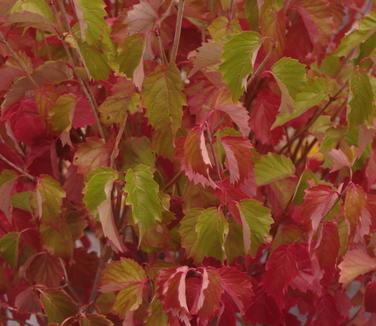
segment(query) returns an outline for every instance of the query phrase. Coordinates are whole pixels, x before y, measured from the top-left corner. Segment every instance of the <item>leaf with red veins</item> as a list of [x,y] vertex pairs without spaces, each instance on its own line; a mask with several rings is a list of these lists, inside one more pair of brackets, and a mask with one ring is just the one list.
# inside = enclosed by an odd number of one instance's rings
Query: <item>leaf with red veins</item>
[[245,273],[241,271],[234,267],[223,267],[218,270],[219,276],[220,274],[221,285],[225,294],[230,297],[232,302],[234,303],[238,310],[244,316],[246,312],[253,299],[254,294],[252,282],[250,277]]
[[85,143],[80,144],[77,149],[75,153],[74,160],[74,165],[76,165],[80,174],[86,174],[94,170],[99,167],[108,166],[111,151],[111,147],[109,143],[106,143],[101,139],[93,137],[91,138],[87,138]]
[[184,140],[178,140],[183,142],[183,145],[178,144],[177,147],[179,152],[178,155],[180,159],[181,164],[181,168],[184,172],[190,181],[196,184],[201,184],[205,186],[213,186],[213,182],[209,176],[209,168],[211,167],[211,163],[209,155],[207,149],[203,132],[200,128],[195,128],[190,130]]
[[340,313],[337,306],[335,298],[332,295],[328,294],[319,299],[318,303],[315,309],[315,315],[313,321],[308,325],[325,325],[336,326],[343,325],[344,318]]
[[340,244],[339,236],[338,231],[338,226],[333,222],[325,222],[322,227],[321,240],[319,246],[315,250],[316,257],[317,257],[321,268],[324,272],[323,281],[327,284],[331,281],[334,276],[336,272],[336,265],[338,257]]
[[222,293],[222,289],[220,285],[220,279],[218,273],[213,269],[200,268],[194,269],[187,266],[180,267],[161,270],[157,280],[159,297],[164,308],[167,313],[172,324],[180,321],[182,325],[191,325],[191,321],[196,321],[198,325],[207,325],[218,309]]
[[252,157],[251,152],[252,146],[249,140],[241,137],[235,136],[225,136],[220,138],[225,152],[226,158],[225,162],[230,175],[230,182],[233,183],[244,180],[247,177],[252,173],[252,164],[251,166]]
[[134,5],[132,9],[128,11],[127,20],[128,27],[128,31],[130,35],[137,33],[144,33],[149,32],[153,29],[156,22],[158,18],[158,8],[161,1],[151,1],[141,0],[140,3]]
[[249,135],[250,131],[249,122],[248,124],[249,118],[249,116],[247,111],[244,106],[239,103],[230,103],[226,104],[221,104],[215,109],[223,112],[226,113],[237,126],[243,137],[247,138]]
[[313,233],[317,230],[321,221],[329,212],[335,204],[338,198],[338,193],[334,189],[329,186],[323,185],[319,185],[305,190],[305,194],[304,201],[301,211],[301,215],[306,219],[311,220]]
[[345,217],[349,222],[353,231],[354,232],[357,227],[365,223],[369,226],[370,222],[370,215],[366,208],[366,204],[367,200],[366,198],[366,194],[363,189],[359,185],[351,184],[347,190],[346,193],[344,207],[344,213]]
[[359,276],[363,275],[376,269],[376,258],[371,256],[363,249],[354,249],[347,252],[344,257],[342,262],[339,264],[340,274],[339,282],[346,286],[352,281]]
[[280,96],[272,92],[269,88],[265,88],[260,91],[252,102],[249,124],[251,129],[254,133],[257,139],[262,143],[266,145],[273,145],[277,144],[283,135],[283,131],[281,127],[274,128],[273,131],[271,128],[276,119],[279,110],[281,99],[280,101]]
[[282,245],[272,252],[266,264],[266,270],[263,276],[262,281],[266,293],[272,297],[277,303],[280,307],[284,307],[284,295],[286,294],[288,287],[290,283],[299,273],[298,269],[294,250],[292,245]]

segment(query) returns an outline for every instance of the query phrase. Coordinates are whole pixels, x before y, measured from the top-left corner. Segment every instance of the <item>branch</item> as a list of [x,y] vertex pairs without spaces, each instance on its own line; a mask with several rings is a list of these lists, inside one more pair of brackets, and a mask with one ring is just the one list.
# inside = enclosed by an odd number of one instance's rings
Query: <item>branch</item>
[[1,154],[0,155],[0,160],[1,160],[8,165],[21,174],[25,176],[31,180],[31,181],[36,182],[36,181],[35,177],[30,174],[24,170],[20,167],[15,164],[7,159],[6,157]]
[[283,153],[286,148],[291,145],[292,141],[293,142],[304,134],[313,124],[320,116],[338,97],[345,88],[347,86],[347,82],[346,81],[334,95],[330,97],[328,101],[322,108],[318,109],[309,121],[305,124],[303,128],[298,131],[291,137],[289,142],[284,145],[278,152],[279,153]]
[[170,63],[175,62],[179,45],[181,33],[182,23],[184,8],[184,0],[179,0],[178,6],[177,17],[174,39],[172,48],[170,56]]
[[[73,69],[74,74],[79,82],[81,89],[87,98],[95,118],[97,128],[100,135],[106,141],[105,133],[102,125],[99,118],[98,113],[98,106],[95,99],[88,86],[85,82],[80,76],[80,75],[76,73],[75,69]],[[64,27],[69,33],[73,37],[74,37],[67,17],[67,13],[65,9],[64,5],[62,1],[56,1],[62,14]],[[59,36],[59,37],[62,42],[65,51],[73,67],[75,67],[75,59],[82,64],[81,60],[73,57],[68,48],[63,37]],[[57,17],[57,9],[53,6],[55,10],[55,14]]]

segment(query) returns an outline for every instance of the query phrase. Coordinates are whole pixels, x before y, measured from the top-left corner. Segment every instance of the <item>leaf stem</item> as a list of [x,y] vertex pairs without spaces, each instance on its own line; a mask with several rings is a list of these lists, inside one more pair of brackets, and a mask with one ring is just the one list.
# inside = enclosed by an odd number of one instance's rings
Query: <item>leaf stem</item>
[[21,174],[25,176],[31,180],[31,181],[36,182],[36,178],[9,160],[4,156],[1,153],[0,156],[0,160],[1,160],[8,165]]
[[115,166],[115,161],[119,153],[119,145],[123,134],[126,126],[127,118],[127,114],[125,114],[124,118],[120,126],[115,140],[115,145],[114,143],[113,149],[111,153],[110,160],[110,166],[114,168]]
[[176,61],[177,53],[179,45],[181,34],[182,23],[184,10],[184,0],[179,0],[178,5],[177,18],[176,22],[174,39],[172,48],[170,56],[170,63],[172,63]]

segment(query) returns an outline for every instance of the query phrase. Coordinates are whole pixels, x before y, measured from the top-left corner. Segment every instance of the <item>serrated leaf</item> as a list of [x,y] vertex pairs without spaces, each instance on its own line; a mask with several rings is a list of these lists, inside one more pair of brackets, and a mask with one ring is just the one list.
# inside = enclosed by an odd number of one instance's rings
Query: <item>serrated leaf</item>
[[73,0],[74,6],[78,20],[80,28],[82,40],[89,44],[93,44],[101,40],[104,33],[108,31],[108,27],[106,23],[104,17],[106,16],[105,5],[104,0],[98,0],[94,1],[90,0]]
[[258,33],[252,32],[241,32],[241,33],[231,36],[226,42],[224,46],[222,57],[223,62],[220,66],[220,70],[223,74],[224,79],[228,85],[232,93],[234,101],[235,100],[239,99],[245,88],[247,77],[252,71],[252,57],[255,50],[260,46],[260,37]]
[[149,314],[146,322],[146,326],[169,326],[167,314],[165,313],[161,304],[158,298],[154,297],[149,306],[148,311]]
[[58,97],[54,105],[49,112],[49,122],[51,125],[53,130],[60,133],[64,131],[68,131],[71,127],[73,116],[74,109],[76,105],[75,95],[71,94],[65,94],[59,97]]
[[182,117],[182,107],[185,103],[186,100],[183,91],[183,85],[181,80],[179,71],[174,63],[167,66],[160,66],[150,75],[145,79],[143,93],[145,104],[147,109],[146,114],[152,126],[157,129],[170,129],[173,136],[174,136],[181,125]]
[[196,72],[210,70],[211,67],[215,66],[220,63],[221,59],[222,51],[222,44],[211,41],[209,41],[202,44],[196,51],[193,56],[191,60],[193,64],[193,68],[189,74],[189,76],[193,76]]
[[123,166],[124,170],[129,168],[133,168],[139,164],[143,164],[154,168],[155,162],[155,155],[152,150],[150,140],[146,137],[129,137],[124,141],[123,146],[124,155],[123,158]]
[[118,251],[122,252],[126,251],[120,237],[114,219],[112,208],[111,194],[114,182],[118,176],[118,173],[114,170],[110,168],[98,168],[90,174],[85,185],[83,201],[88,209],[93,212],[98,211],[99,219],[101,223],[104,235],[108,238]]
[[52,290],[48,289],[41,292],[41,301],[49,323],[56,323],[60,324],[67,318],[75,315],[78,311],[78,307],[66,293],[60,290]]
[[3,170],[0,174],[0,194],[1,192],[0,201],[0,212],[2,211],[8,219],[9,221],[11,218],[11,213],[12,195],[14,186],[17,179],[17,174],[12,170]]
[[146,0],[142,0],[133,6],[131,10],[129,10],[127,14],[127,18],[128,30],[130,35],[137,33],[144,33],[149,32],[153,29],[155,24],[159,17],[155,7],[150,2]]
[[239,103],[230,103],[226,104],[222,104],[215,108],[227,114],[237,126],[243,137],[247,138],[249,136],[250,130],[249,121],[249,117],[248,112],[244,106]]
[[260,186],[272,183],[272,182],[283,179],[292,175],[295,173],[295,167],[291,160],[287,157],[283,155],[273,154],[275,153],[270,153],[266,155],[262,155],[256,162],[254,166],[255,175],[256,179],[256,183]]
[[352,281],[359,276],[367,273],[376,269],[376,258],[369,256],[365,250],[359,249],[354,249],[347,252],[344,257],[342,262],[339,264],[340,274],[339,282],[346,286]]
[[156,225],[157,221],[161,219],[162,208],[159,196],[159,186],[153,177],[153,172],[151,168],[143,164],[139,164],[134,168],[129,168],[126,174],[124,190],[127,194],[126,203],[132,207],[132,216],[135,222],[138,226],[141,234]]
[[180,223],[179,232],[182,238],[182,247],[184,247],[187,252],[188,256],[193,257],[197,262],[201,262],[206,257],[212,257],[222,261],[225,257],[224,243],[228,233],[228,224],[222,212],[215,208],[207,208],[209,209],[201,210],[195,209],[188,212]]
[[[315,78],[317,79],[312,79],[301,85],[299,92],[295,96],[292,103],[292,111],[290,112],[284,111],[284,108],[280,107],[280,111],[275,121],[272,126],[272,129],[282,125],[298,117],[314,106],[317,105],[328,96],[328,83],[326,79],[322,78]],[[284,96],[282,93],[282,97]]]
[[1,237],[0,240],[0,253],[4,260],[9,263],[11,267],[16,268],[18,264],[19,253],[20,237],[21,234],[18,232],[9,232]]
[[100,119],[103,124],[108,125],[115,123],[119,124],[123,122],[127,113],[133,113],[138,109],[140,99],[139,94],[136,93],[131,96],[124,96],[124,94],[117,94],[107,97],[105,101],[99,106],[98,110],[100,114]]
[[100,284],[100,291],[105,293],[110,292],[115,292],[119,291],[116,296],[116,299],[112,310],[118,315],[122,317],[128,312],[137,310],[142,302],[142,297],[143,289],[147,280],[146,274],[141,266],[133,260],[126,258],[124,258],[118,261],[113,262],[106,266],[102,274]]
[[118,56],[119,60],[119,70],[127,75],[127,77],[133,79],[134,73],[136,69],[142,62],[142,58],[144,50],[144,38],[143,34],[134,34],[125,39],[125,41],[119,46],[119,52]]
[[97,49],[85,43],[77,42],[77,47],[82,58],[82,60],[90,77],[96,80],[106,80],[111,72],[111,69],[104,55]]
[[18,0],[14,5],[11,10],[11,13],[29,12],[35,14],[42,16],[45,20],[46,19],[50,21],[53,21],[53,16],[52,12],[47,3],[45,0]]
[[372,120],[375,115],[374,104],[374,96],[371,84],[368,75],[365,73],[354,73],[351,78],[351,86],[352,98],[350,102],[350,110],[348,114],[348,119],[351,126],[357,126],[365,122],[371,123]]
[[36,195],[34,201],[35,208],[37,209],[39,217],[41,218],[43,222],[52,222],[60,216],[63,198],[65,198],[65,192],[59,182],[47,175],[43,175],[43,176],[39,178],[36,190]]
[[266,238],[269,233],[271,224],[274,222],[272,218],[270,209],[263,206],[259,201],[251,199],[243,200],[237,204],[241,218],[243,233],[243,239],[245,254],[249,253],[249,252],[253,255],[255,255],[259,246],[265,242]]

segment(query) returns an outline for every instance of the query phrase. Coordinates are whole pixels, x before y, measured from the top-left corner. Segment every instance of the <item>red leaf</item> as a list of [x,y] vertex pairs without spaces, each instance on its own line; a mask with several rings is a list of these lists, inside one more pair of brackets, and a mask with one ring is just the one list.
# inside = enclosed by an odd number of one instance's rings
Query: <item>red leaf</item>
[[273,145],[277,144],[282,136],[283,132],[282,128],[278,127],[271,130],[271,128],[276,118],[279,109],[280,103],[280,96],[272,92],[269,88],[265,88],[260,91],[252,102],[250,117],[250,126],[256,137],[261,143],[268,145]]
[[306,219],[311,220],[313,233],[317,230],[319,225],[321,221],[328,213],[333,207],[335,203],[338,198],[338,193],[329,186],[323,185],[318,185],[320,186],[315,186],[306,190],[305,191],[304,203],[303,203],[301,211],[301,215]]
[[90,104],[86,98],[86,97],[81,96],[77,98],[76,106],[75,107],[73,116],[72,123],[73,128],[80,128],[92,125],[96,124],[95,123],[95,117],[91,108]]
[[252,157],[251,152],[252,146],[249,140],[241,137],[233,136],[225,136],[221,138],[224,149],[226,156],[226,165],[229,171],[230,177],[230,182],[233,183],[243,180],[250,175],[252,171],[252,167],[251,163]]
[[375,281],[371,281],[373,282],[368,283],[366,289],[364,297],[364,302],[365,310],[368,312],[372,313],[376,313],[376,283]]
[[232,120],[238,127],[243,137],[248,137],[248,136],[250,132],[250,128],[248,122],[249,118],[248,113],[244,106],[240,104],[221,104],[223,105],[219,105],[216,109],[220,111],[224,112],[228,115],[229,115]]
[[[209,167],[211,166],[211,162],[209,156],[206,146],[205,139],[203,132],[200,128],[194,128],[189,131],[185,139],[183,144],[178,144],[177,147],[179,150],[178,156],[179,156],[181,164],[181,168],[185,173],[189,180],[196,184],[200,184],[208,186],[214,186],[213,182],[209,176]],[[179,143],[183,141],[180,139]]]
[[241,314],[245,315],[247,309],[251,303],[254,294],[251,279],[248,275],[233,267],[223,267],[218,270],[220,277],[221,281],[221,285],[226,295],[230,297],[232,302],[233,302]]

